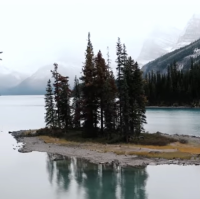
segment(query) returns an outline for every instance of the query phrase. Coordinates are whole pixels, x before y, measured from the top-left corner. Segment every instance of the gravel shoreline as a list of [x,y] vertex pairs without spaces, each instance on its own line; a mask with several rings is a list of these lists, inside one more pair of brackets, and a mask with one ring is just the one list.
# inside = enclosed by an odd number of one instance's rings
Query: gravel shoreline
[[[188,160],[184,160],[178,159],[169,160],[161,158],[148,158],[135,155],[118,155],[114,153],[110,152],[103,153],[97,151],[84,148],[80,145],[75,145],[63,146],[58,144],[52,143],[46,143],[38,137],[30,137],[16,136],[17,132],[10,132],[17,140],[19,142],[23,143],[23,145],[18,151],[22,153],[28,153],[33,151],[44,152],[51,154],[54,154],[54,160],[63,159],[61,156],[68,157],[72,157],[81,158],[90,161],[91,163],[102,164],[113,165],[113,164],[122,166],[123,167],[128,166],[139,167],[137,166],[158,165],[168,164],[185,165],[200,165],[200,154],[195,157]],[[191,141],[195,141],[200,143],[200,139],[199,137],[184,135],[171,135],[163,134],[167,136],[171,136],[175,138],[184,138]]]

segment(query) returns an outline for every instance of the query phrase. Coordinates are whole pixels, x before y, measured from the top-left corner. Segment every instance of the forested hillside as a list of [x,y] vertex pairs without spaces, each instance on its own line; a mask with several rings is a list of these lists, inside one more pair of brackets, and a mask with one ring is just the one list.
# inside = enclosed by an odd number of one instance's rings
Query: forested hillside
[[194,64],[193,60],[191,58],[190,63],[189,70],[184,72],[177,69],[177,63],[172,64],[168,67],[168,71],[165,75],[158,72],[156,73],[150,73],[145,77],[146,81],[145,91],[148,101],[148,105],[165,106],[194,106],[192,107],[200,106],[200,62]]

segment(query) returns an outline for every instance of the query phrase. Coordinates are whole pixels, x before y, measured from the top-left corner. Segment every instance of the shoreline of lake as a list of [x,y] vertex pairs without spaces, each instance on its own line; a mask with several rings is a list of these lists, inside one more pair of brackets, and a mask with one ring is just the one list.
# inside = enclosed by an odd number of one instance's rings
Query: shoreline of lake
[[[179,165],[200,165],[200,154],[195,154],[189,159],[183,159],[177,158],[173,159],[155,158],[144,157],[138,155],[132,154],[133,155],[125,154],[117,154],[106,149],[110,147],[124,151],[123,150],[125,149],[130,152],[137,153],[145,152],[151,154],[157,154],[165,152],[169,153],[178,151],[174,149],[160,149],[140,147],[135,146],[121,145],[102,144],[80,143],[74,142],[70,142],[64,145],[56,143],[56,138],[52,138],[55,139],[55,143],[49,143],[46,142],[37,136],[25,137],[27,136],[15,136],[14,132],[10,132],[18,141],[23,143],[23,147],[18,150],[19,152],[24,153],[28,153],[33,151],[44,152],[54,154],[54,160],[58,160],[65,159],[63,157],[72,157],[81,158],[87,160],[92,163],[100,164],[115,165],[119,165],[123,167],[130,166],[137,167],[139,166],[172,164]],[[168,136],[175,138],[189,140],[187,141],[198,143],[200,146],[200,137],[185,135],[172,135],[162,134]]]
[[200,107],[185,106],[184,106],[146,106],[146,108],[158,108],[171,109],[200,109]]

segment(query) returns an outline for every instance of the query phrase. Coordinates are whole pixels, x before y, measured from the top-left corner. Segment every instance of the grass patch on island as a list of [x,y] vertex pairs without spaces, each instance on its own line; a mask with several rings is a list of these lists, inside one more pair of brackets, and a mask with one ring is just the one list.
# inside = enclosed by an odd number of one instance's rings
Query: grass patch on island
[[114,153],[118,155],[135,155],[146,158],[152,158],[175,159],[191,159],[191,157],[196,157],[200,152],[200,144],[197,142],[190,142],[186,139],[174,139],[173,137],[165,135],[158,133],[151,134],[147,133],[142,133],[139,138],[134,138],[128,143],[123,143],[117,135],[112,139],[108,139],[105,137],[90,138],[86,138],[82,137],[82,133],[80,130],[68,132],[62,137],[55,136],[54,132],[51,131],[51,134],[49,135],[50,131],[46,131],[46,129],[41,129],[43,130],[39,130],[38,137],[46,143],[50,143],[57,144],[63,146],[67,146],[78,147],[98,152],[105,153],[109,152]]
[[131,143],[142,145],[146,145],[159,146],[165,146],[178,141],[177,139],[165,136],[159,133],[150,134],[148,133],[142,133],[140,137],[141,137],[140,139],[134,138],[136,139],[133,139]]
[[145,157],[150,158],[157,158],[170,159],[168,160],[173,159],[191,159],[192,155],[189,153],[185,153],[177,151],[178,152],[161,152],[157,153],[156,151],[156,153],[150,152],[152,153],[146,152],[130,152],[126,154],[128,155],[136,155]]
[[193,158],[193,155],[189,153],[177,151],[175,152],[156,152],[150,151],[152,152],[144,151],[141,152],[137,151],[132,151],[116,150],[112,152],[118,155],[135,155],[146,158],[161,158],[170,160],[175,159],[179,159],[184,160],[191,159],[192,156]]

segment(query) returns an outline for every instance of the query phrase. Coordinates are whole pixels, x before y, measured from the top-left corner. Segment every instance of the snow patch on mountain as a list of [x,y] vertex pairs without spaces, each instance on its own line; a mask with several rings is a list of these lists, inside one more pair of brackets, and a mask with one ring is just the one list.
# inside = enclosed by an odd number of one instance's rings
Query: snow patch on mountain
[[137,60],[138,60],[139,65],[142,66],[147,63],[167,53],[171,51],[172,47],[176,44],[177,41],[181,31],[179,29],[172,27],[158,27],[158,26],[154,28],[154,29],[150,34],[148,38],[145,40],[141,51]]
[[194,14],[187,24],[184,30],[180,36],[176,44],[173,48],[172,50],[178,49],[187,45],[188,45],[193,42],[199,39],[200,37],[200,14]]
[[168,53],[181,48],[188,45],[197,40],[200,38],[200,14],[194,14],[190,20],[188,22],[184,30],[182,31],[179,30],[175,28],[155,28],[146,40],[143,45],[143,47],[137,60],[139,60],[138,61],[141,67],[142,66],[146,64],[151,61],[152,61],[161,56]]

